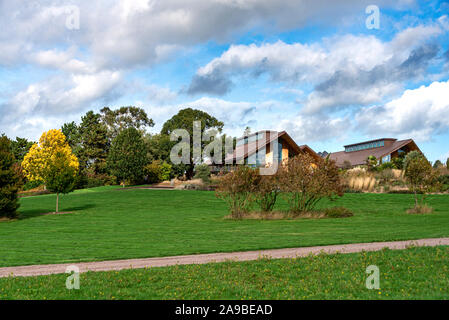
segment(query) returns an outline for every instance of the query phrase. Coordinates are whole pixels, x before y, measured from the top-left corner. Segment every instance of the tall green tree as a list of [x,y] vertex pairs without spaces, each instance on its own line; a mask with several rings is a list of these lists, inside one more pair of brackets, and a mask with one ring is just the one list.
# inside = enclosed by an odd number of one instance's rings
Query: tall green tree
[[79,128],[77,125],[73,120],[72,122],[63,124],[61,128],[62,133],[66,136],[66,140],[71,148],[72,148],[73,152],[77,155],[78,150],[81,148],[80,143],[81,145]]
[[79,132],[81,147],[79,154],[80,163],[83,169],[89,169],[94,174],[104,174],[106,171],[106,161],[110,144],[108,138],[108,134],[107,127],[101,121],[101,115],[93,112],[94,111],[89,111],[82,117],[80,126],[79,127]]
[[16,218],[18,214],[17,210],[19,207],[18,196],[18,192],[20,185],[20,178],[14,169],[15,159],[11,151],[11,144],[9,139],[4,134],[0,138],[0,217]]
[[[200,110],[189,108],[185,108],[180,111],[170,119],[165,122],[161,130],[161,134],[170,135],[177,129],[184,129],[190,134],[190,160],[188,164],[184,164],[186,169],[186,176],[189,180],[193,177],[195,162],[199,159],[193,159],[193,125],[194,121],[201,121],[201,136],[203,136],[206,131],[210,129],[216,129],[220,134],[225,124],[207,113]],[[203,150],[207,142],[201,141],[201,150]]]
[[118,178],[124,185],[128,182],[138,182],[143,178],[144,172],[144,167],[147,162],[147,153],[144,141],[142,137],[142,133],[135,128],[132,127],[127,129],[122,130],[113,141],[111,147],[107,160],[107,166],[112,174]]
[[22,138],[16,137],[16,140],[11,140],[11,146],[12,152],[17,163],[23,161],[24,156],[26,155],[34,143],[34,142],[29,141],[25,138]]
[[111,141],[119,134],[122,130],[130,128],[135,128],[143,133],[147,127],[154,127],[154,121],[148,117],[147,113],[141,108],[133,106],[128,106],[126,107],[121,107],[115,110],[111,110],[108,106],[100,110],[101,118],[102,123],[105,124],[109,132]]

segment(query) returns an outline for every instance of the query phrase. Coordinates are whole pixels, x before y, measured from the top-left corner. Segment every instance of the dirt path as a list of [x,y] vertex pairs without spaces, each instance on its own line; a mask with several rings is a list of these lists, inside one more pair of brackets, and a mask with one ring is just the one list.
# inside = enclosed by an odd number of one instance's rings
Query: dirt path
[[32,276],[65,273],[67,266],[75,265],[79,268],[80,272],[93,271],[105,271],[126,269],[152,267],[160,267],[173,265],[196,264],[202,264],[214,262],[222,262],[227,260],[240,261],[256,260],[261,257],[278,258],[292,258],[301,257],[322,252],[330,254],[335,253],[347,253],[364,251],[376,251],[386,247],[393,249],[404,249],[409,246],[413,245],[418,246],[428,246],[449,245],[449,238],[436,238],[432,239],[427,239],[400,241],[350,244],[294,248],[264,250],[240,252],[203,254],[152,258],[119,260],[79,263],[38,265],[11,267],[0,268],[0,277],[17,276]]

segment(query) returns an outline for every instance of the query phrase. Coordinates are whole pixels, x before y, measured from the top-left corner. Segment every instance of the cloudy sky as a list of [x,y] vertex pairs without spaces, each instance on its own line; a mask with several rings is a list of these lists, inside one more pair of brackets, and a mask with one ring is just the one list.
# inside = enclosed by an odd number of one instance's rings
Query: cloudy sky
[[[314,150],[340,151],[345,144],[382,137],[413,138],[431,160],[449,158],[449,1],[279,0],[165,0],[28,1],[0,0],[0,131],[11,137],[19,136],[37,140],[43,131],[60,127],[64,122],[77,121],[88,110],[133,105],[143,107],[156,124],[150,131],[158,132],[163,123],[180,109],[186,107],[201,109],[224,121],[226,133],[239,136],[247,125],[254,131],[263,129],[286,130],[300,144],[309,144]],[[379,28],[368,28],[373,22],[369,5],[376,5],[380,11]]]

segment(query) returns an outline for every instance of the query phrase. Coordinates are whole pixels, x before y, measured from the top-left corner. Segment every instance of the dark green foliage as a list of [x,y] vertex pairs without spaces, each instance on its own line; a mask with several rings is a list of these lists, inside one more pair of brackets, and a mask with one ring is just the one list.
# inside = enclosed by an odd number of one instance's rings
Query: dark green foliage
[[177,142],[170,141],[170,136],[163,134],[155,134],[151,135],[149,134],[144,136],[144,139],[148,153],[147,156],[148,162],[151,162],[157,160],[168,162],[170,161],[170,152],[172,148]]
[[[177,129],[184,129],[189,133],[190,137],[190,164],[184,164],[186,169],[186,175],[188,179],[192,178],[194,170],[194,165],[195,161],[201,161],[201,159],[193,159],[193,125],[194,121],[201,121],[201,136],[203,136],[206,131],[210,129],[217,129],[220,134],[224,125],[223,123],[207,113],[202,111],[190,108],[180,110],[175,116],[165,122],[160,134],[169,135]],[[202,141],[201,144],[201,150],[204,150],[206,143]]]
[[63,125],[62,130],[73,152],[78,158],[80,165],[79,170],[75,182],[75,188],[79,189],[91,186],[96,186],[104,180],[110,180],[110,176],[105,178],[106,173],[106,160],[110,143],[108,139],[108,131],[106,125],[101,122],[101,116],[93,111],[88,111],[81,119],[81,123],[78,127],[75,122],[67,123]]
[[148,116],[145,111],[141,108],[133,106],[129,106],[127,107],[122,107],[118,109],[112,111],[110,108],[106,107],[100,110],[102,123],[107,127],[109,134],[111,140],[115,139],[120,132],[125,129],[131,128],[135,128],[143,133],[147,127],[154,127],[154,121],[150,118]]
[[6,136],[2,135],[0,138],[0,217],[16,218],[18,214],[16,210],[20,207],[18,200],[18,192],[20,185],[20,179],[17,173],[14,169],[15,160],[14,156],[11,152],[11,147],[10,140]]
[[16,162],[20,162],[23,161],[24,157],[28,152],[34,143],[24,138],[22,138],[16,137],[16,140],[11,140],[11,149],[14,156]]
[[440,191],[442,191],[444,192],[449,190],[449,174],[445,174],[447,175],[442,175],[438,177],[438,181],[440,184]]
[[447,158],[446,163],[446,168],[449,169],[449,158]]
[[373,171],[375,170],[377,165],[378,165],[378,161],[376,157],[372,155],[371,155],[367,157],[366,162],[368,170],[369,171]]
[[331,207],[323,210],[324,213],[326,217],[333,218],[337,218],[350,217],[354,215],[350,210],[344,207]]
[[377,168],[378,171],[382,171],[388,169],[394,169],[396,168],[394,164],[395,163],[390,162],[387,162],[383,163],[379,166]]
[[211,173],[210,168],[207,164],[202,164],[195,167],[195,174],[194,178],[196,179],[200,179],[205,183],[209,183],[210,181],[210,177]]
[[117,177],[122,183],[133,182],[139,182],[143,179],[144,173],[144,167],[146,163],[146,158],[147,152],[145,148],[145,144],[143,140],[142,135],[136,128],[130,127],[132,128],[125,129],[119,133],[112,143],[108,158],[107,159],[107,165],[111,174]]
[[72,149],[73,153],[79,157],[79,150],[81,147],[81,140],[79,128],[76,123],[72,121],[73,122],[63,124],[61,128],[62,133],[64,134],[69,145]]
[[404,165],[404,160],[406,156],[406,154],[407,153],[403,152],[398,155],[398,156],[391,159],[391,161],[397,169],[398,169],[402,170]]
[[433,163],[433,168],[436,169],[443,166],[443,164],[440,160],[436,160],[434,164]]

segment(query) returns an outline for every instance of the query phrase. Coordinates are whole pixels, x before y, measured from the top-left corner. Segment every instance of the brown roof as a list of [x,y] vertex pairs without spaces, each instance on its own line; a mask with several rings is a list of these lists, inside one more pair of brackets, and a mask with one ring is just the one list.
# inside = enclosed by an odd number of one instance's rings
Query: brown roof
[[[277,138],[277,140],[281,138],[287,142],[296,155],[302,152],[308,152],[315,157],[319,157],[309,146],[305,145],[298,146],[294,140],[284,131],[278,133],[274,131],[259,131],[261,132],[265,132],[265,137],[261,140],[251,142],[247,144],[241,145],[236,147],[233,153],[226,156],[225,161],[228,161],[232,159],[235,160],[245,159],[253,154],[258,150],[262,149],[268,145]],[[255,135],[253,134],[248,136]]]
[[[366,164],[366,160],[368,156],[374,156],[378,159],[390,154],[409,144],[413,144],[413,149],[420,150],[412,139],[408,139],[404,140],[395,140],[392,144],[381,147],[374,148],[348,152],[342,151],[329,154],[330,159],[335,160],[337,166],[342,167],[345,161],[349,161],[351,164],[353,166]],[[378,139],[372,141],[378,141]],[[391,138],[387,140],[392,140]]]

